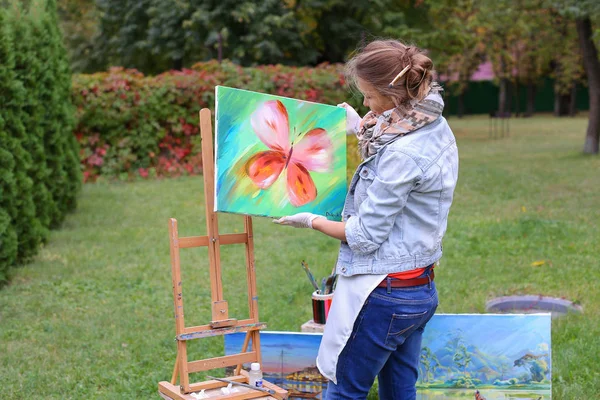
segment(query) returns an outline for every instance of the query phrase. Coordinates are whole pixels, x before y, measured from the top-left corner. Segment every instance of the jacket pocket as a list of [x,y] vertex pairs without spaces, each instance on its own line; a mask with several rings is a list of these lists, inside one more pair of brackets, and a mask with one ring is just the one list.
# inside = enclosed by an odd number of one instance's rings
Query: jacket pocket
[[359,177],[355,190],[355,210],[357,211],[362,203],[368,196],[367,191],[373,182],[376,176],[375,172],[367,166],[363,166],[358,173]]

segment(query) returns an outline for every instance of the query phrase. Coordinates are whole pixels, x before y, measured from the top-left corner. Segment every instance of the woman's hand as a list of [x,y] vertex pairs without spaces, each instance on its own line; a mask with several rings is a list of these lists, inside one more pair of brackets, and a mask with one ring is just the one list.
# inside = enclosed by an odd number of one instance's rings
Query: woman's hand
[[313,221],[318,218],[325,218],[319,215],[306,212],[302,212],[291,216],[287,216],[277,219],[273,220],[273,222],[278,224],[291,226],[297,228],[313,228]]
[[345,222],[328,221],[324,216],[305,212],[290,216],[286,216],[272,221],[278,224],[292,226],[296,228],[309,228],[314,229],[334,238],[338,239],[342,241],[346,241],[345,228]]
[[353,107],[344,102],[336,106],[346,109],[346,126],[347,134],[351,134],[355,135],[359,130],[362,119],[359,115],[354,109]]

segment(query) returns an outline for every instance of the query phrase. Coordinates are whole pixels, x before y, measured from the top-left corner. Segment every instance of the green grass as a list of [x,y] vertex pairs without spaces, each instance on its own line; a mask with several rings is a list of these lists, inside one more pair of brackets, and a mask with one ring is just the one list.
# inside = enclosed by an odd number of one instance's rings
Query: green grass
[[[157,382],[170,379],[176,354],[167,227],[168,217],[177,217],[181,236],[205,234],[205,225],[201,176],[169,180],[85,185],[78,210],[68,217],[62,229],[53,233],[48,244],[31,263],[14,271],[12,283],[0,291],[0,399],[19,399],[33,396],[47,399],[82,398],[124,399],[156,398]],[[553,394],[555,399],[591,399],[600,396],[600,376],[598,369],[600,342],[600,271],[598,258],[600,231],[600,158],[581,155],[586,124],[585,118],[561,119],[546,116],[511,121],[511,137],[502,139],[488,139],[488,118],[476,117],[449,121],[458,139],[460,154],[460,178],[444,244],[444,259],[436,272],[442,313],[484,313],[486,300],[495,296],[514,294],[542,294],[575,300],[584,307],[583,315],[570,315],[553,321]],[[299,264],[304,258],[319,278],[329,272],[337,256],[337,242],[310,231],[274,226],[269,219],[254,218],[257,277],[261,320],[267,322],[269,330],[299,330],[301,324],[311,318],[310,286]],[[210,319],[207,251],[203,249],[184,249],[182,255],[186,325],[203,324]],[[242,246],[230,246],[222,250],[224,290],[233,318],[247,315]],[[222,338],[212,338],[192,344],[190,359],[222,355]],[[220,232],[238,232],[244,227],[240,216],[220,215]],[[532,261],[547,260],[543,266],[532,267]]]

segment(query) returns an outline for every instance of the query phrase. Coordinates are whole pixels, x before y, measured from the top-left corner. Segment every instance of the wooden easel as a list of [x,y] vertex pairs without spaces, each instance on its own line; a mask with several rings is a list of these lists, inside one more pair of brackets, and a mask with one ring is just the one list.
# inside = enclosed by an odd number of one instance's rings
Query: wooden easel
[[[230,394],[221,394],[220,389],[229,385],[221,381],[213,380],[197,383],[190,383],[188,374],[236,365],[235,375],[226,379],[248,384],[248,373],[241,369],[243,363],[254,362],[261,362],[259,331],[267,326],[259,321],[255,274],[252,220],[248,215],[244,217],[245,232],[237,234],[219,234],[217,215],[214,211],[214,166],[211,111],[205,108],[200,111],[200,127],[201,131],[204,190],[206,209],[207,236],[179,237],[176,219],[169,219],[169,232],[177,347],[177,356],[171,382],[162,381],[158,383],[159,393],[165,399],[175,399],[196,400],[190,393],[205,390],[211,399],[229,399],[234,400],[258,398],[277,399],[287,399],[287,391],[264,380],[264,388],[274,390],[274,395],[239,386],[232,386],[237,390]],[[186,327],[184,321],[182,286],[180,266],[180,248],[208,246],[212,307],[212,321],[206,325]],[[229,318],[227,301],[223,297],[220,258],[220,245],[246,244],[246,273],[248,288],[248,300],[249,318],[241,320]],[[188,362],[187,349],[187,341],[202,338],[228,334],[237,332],[247,332],[242,348],[242,352],[237,354]],[[252,341],[252,351],[248,351],[249,342]],[[179,375],[179,386],[175,385]]]

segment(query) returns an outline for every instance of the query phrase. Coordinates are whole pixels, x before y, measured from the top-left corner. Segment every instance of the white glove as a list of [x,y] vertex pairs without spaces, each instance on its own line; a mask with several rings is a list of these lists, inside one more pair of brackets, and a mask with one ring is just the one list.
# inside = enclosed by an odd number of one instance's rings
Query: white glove
[[360,129],[360,124],[362,119],[353,107],[344,102],[336,106],[341,107],[346,109],[346,126],[347,134],[350,135],[350,134],[355,135]]
[[274,223],[278,224],[291,226],[297,228],[313,228],[312,221],[318,218],[324,218],[322,216],[306,212],[302,212],[291,216],[287,216],[277,219],[273,220]]

